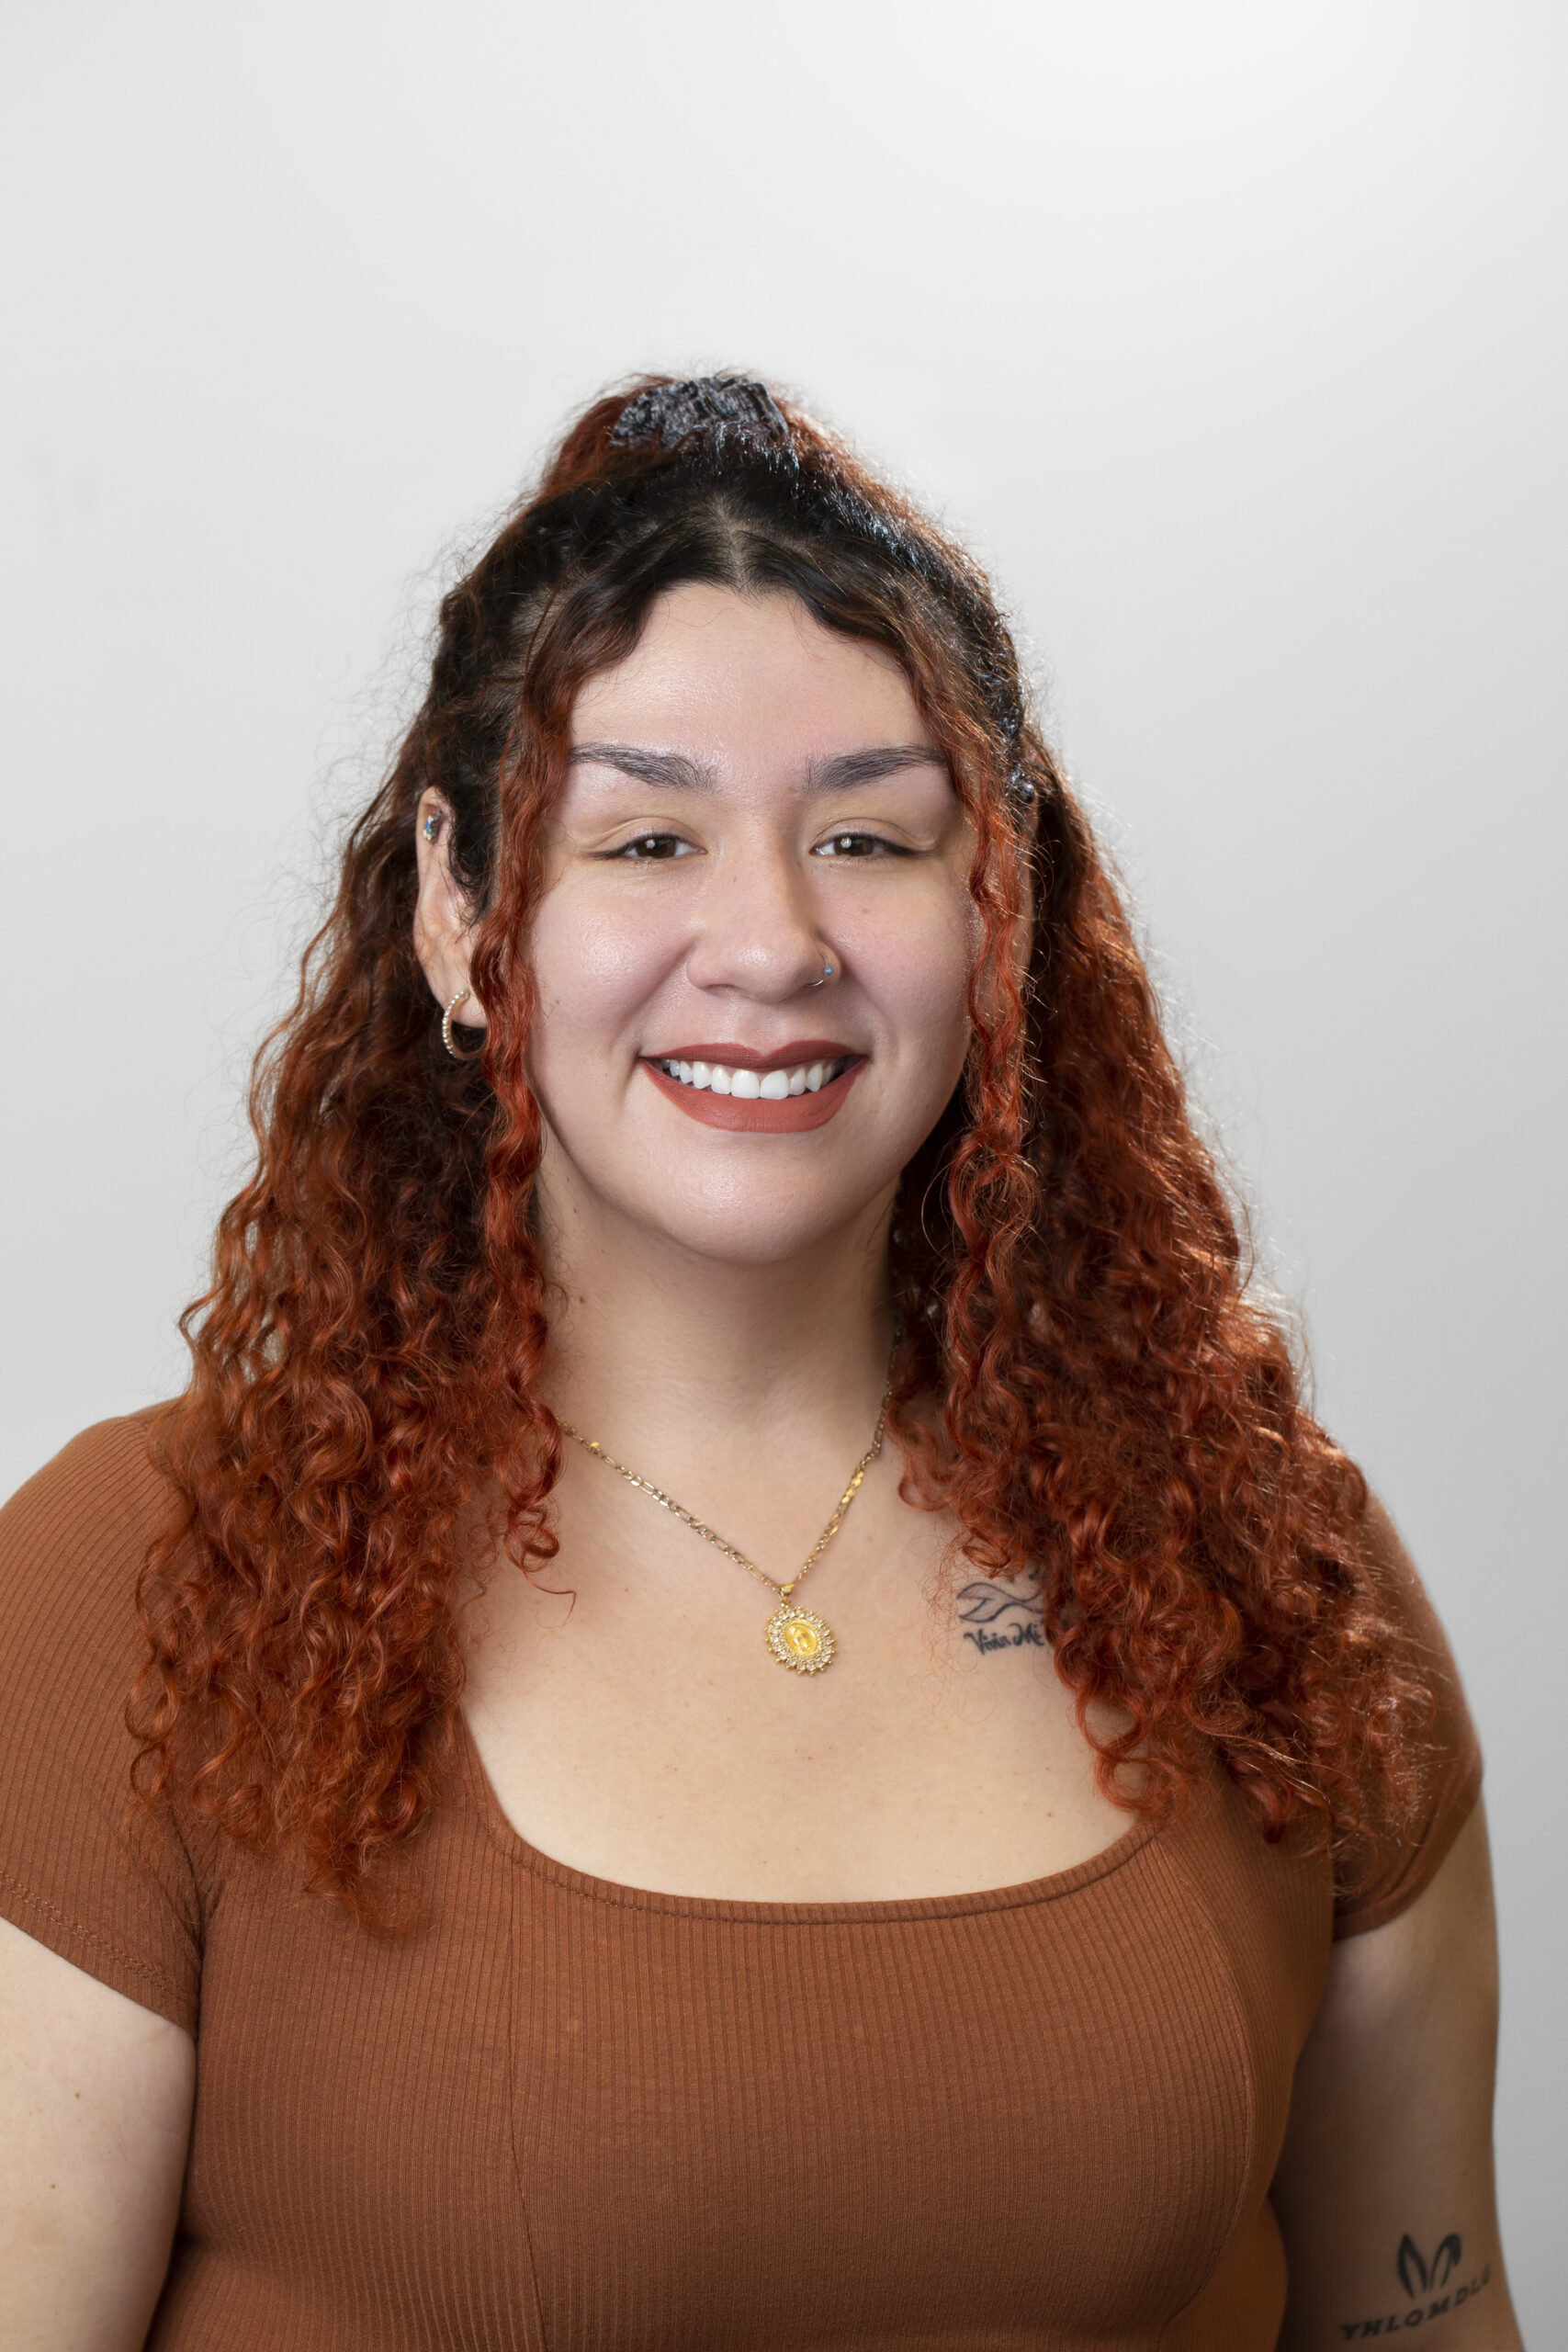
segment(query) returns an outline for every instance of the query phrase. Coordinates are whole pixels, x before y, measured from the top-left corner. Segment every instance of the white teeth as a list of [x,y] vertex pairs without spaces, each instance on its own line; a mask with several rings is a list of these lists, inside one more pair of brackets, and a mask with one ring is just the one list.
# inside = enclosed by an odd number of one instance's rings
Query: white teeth
[[689,1061],[671,1057],[660,1058],[659,1066],[668,1075],[696,1091],[707,1091],[745,1100],[780,1101],[809,1091],[816,1092],[842,1070],[844,1063],[839,1060],[818,1061],[787,1069],[773,1069],[764,1074],[747,1068],[734,1068],[698,1060]]

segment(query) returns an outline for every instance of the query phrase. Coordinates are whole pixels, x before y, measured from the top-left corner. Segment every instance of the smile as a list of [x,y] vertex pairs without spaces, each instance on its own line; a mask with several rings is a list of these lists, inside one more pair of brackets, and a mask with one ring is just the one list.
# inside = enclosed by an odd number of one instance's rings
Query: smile
[[751,1068],[668,1057],[656,1057],[651,1065],[686,1087],[739,1100],[782,1101],[809,1092],[814,1094],[842,1074],[853,1057],[842,1056],[827,1061],[820,1059],[761,1072]]
[[705,1046],[642,1058],[641,1066],[659,1091],[688,1117],[711,1128],[750,1134],[798,1134],[825,1125],[844,1103],[867,1063],[866,1057],[827,1039],[802,1039],[772,1055],[748,1055],[744,1048]]

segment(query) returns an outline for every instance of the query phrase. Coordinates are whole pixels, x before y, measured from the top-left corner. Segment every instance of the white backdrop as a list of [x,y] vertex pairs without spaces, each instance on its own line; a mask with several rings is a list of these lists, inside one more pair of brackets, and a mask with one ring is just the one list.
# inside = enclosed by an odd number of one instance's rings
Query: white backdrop
[[1544,2346],[1560,2323],[1563,1891],[1554,1769],[1567,1613],[1554,1453],[1564,1418],[1560,1060],[1565,502],[1564,146],[1568,13],[1516,0],[1128,0],[938,8],[928,0],[482,6],[478,0],[271,0],[265,8],[12,0],[6,20],[4,314],[17,355],[6,397],[5,747],[9,760],[3,1191],[9,1313],[0,1482],[7,1489],[81,1424],[178,1385],[172,1316],[198,1283],[207,1228],[237,1166],[235,1101],[252,1042],[284,994],[339,815],[375,781],[451,553],[484,527],[568,410],[632,368],[739,364],[792,384],[897,470],[993,564],[1032,655],[1055,732],[1127,872],[1199,1085],[1252,1198],[1277,1276],[1307,1313],[1325,1417],[1367,1465],[1411,1541],[1453,1635],[1488,1751],[1507,1976],[1499,2130],[1506,2233],[1527,2330]]

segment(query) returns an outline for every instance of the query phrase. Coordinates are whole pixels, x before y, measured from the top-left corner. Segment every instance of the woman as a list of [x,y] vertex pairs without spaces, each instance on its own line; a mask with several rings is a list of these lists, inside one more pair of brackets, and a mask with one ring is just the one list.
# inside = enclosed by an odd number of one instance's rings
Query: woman
[[1190,1121],[1123,915],[1078,810],[1024,710],[1011,644],[975,568],[822,431],[757,383],[710,378],[599,401],[444,609],[430,691],[386,785],[350,838],[338,902],[257,1082],[257,1172],[223,1217],[184,1399],[78,1438],[6,1515],[6,1709],[17,1735],[5,1815],[7,2276],[35,2346],[1313,2346],[1438,2321],[1452,2349],[1514,2346],[1489,2175],[1494,1957],[1477,1754],[1442,1638],[1388,1521],[1304,1409],[1280,1334],[1246,1297],[1237,1234]]

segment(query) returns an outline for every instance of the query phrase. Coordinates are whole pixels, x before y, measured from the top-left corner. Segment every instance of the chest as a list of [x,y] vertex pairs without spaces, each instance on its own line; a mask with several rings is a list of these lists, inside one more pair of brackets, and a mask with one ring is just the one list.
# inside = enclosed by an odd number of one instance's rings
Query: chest
[[[457,1790],[421,1851],[426,1924],[404,1939],[352,1939],[332,1913],[255,1874],[215,1905],[204,1963],[197,2120],[176,2271],[152,2341],[159,2351],[435,2347],[797,2346],[924,2342],[949,2352],[1156,2343],[1167,2322],[1217,2276],[1262,2206],[1327,1922],[1320,1887],[1266,1855],[1251,1826],[1213,1813],[1154,1839],[1142,1834],[1047,1886],[934,1901],[809,1906],[667,1898],[589,1879],[515,1840],[466,1748]],[[1249,2351],[1271,2342],[1278,2312],[1225,2335]]]
[[832,1663],[810,1673],[782,1666],[765,1636],[779,1595],[651,1507],[626,1512],[612,1490],[613,1510],[585,1522],[567,1516],[559,1556],[533,1579],[508,1566],[494,1572],[472,1623],[467,1714],[490,1781],[511,1825],[535,1847],[600,1878],[664,1893],[742,1900],[829,1902],[942,1895],[1018,1883],[1076,1866],[1117,1841],[1131,1817],[1096,1789],[1093,1757],[1044,1639],[1038,1592],[1029,1576],[991,1582],[951,1554],[952,1529],[927,1515],[886,1506],[864,1509],[791,1598],[831,1628]]

